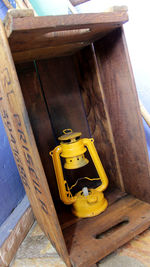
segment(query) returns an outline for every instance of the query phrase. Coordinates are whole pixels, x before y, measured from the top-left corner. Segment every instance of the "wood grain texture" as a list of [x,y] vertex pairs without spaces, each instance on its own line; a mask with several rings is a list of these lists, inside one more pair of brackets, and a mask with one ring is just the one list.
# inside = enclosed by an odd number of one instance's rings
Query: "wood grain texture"
[[89,1],[91,0],[70,0],[71,3],[73,3],[71,4],[75,6]]
[[34,54],[34,59],[45,58],[49,55],[49,57],[53,57],[53,50],[54,52],[54,57],[56,54],[61,55],[66,55],[67,51],[70,53],[74,51],[74,46],[71,52],[71,44],[78,43],[78,49],[86,45],[96,39],[99,39],[107,33],[118,27],[127,21],[128,19],[127,13],[123,11],[123,12],[91,14],[81,14],[58,16],[39,17],[17,18],[13,18],[7,25],[6,31],[8,32],[9,42],[14,59],[18,61],[31,60]]
[[46,105],[43,94],[38,75],[36,71],[36,67],[34,63],[30,62],[31,63],[21,64],[16,66],[17,70],[18,77],[21,87],[26,106],[34,135],[40,156],[42,163],[51,192],[52,192],[55,203],[61,198],[59,198],[58,189],[57,185],[53,166],[52,161],[49,155],[49,152],[53,147],[55,143],[55,139],[52,128]]
[[149,229],[145,231],[140,235],[139,235],[132,240],[128,243],[118,250],[118,254],[122,256],[127,256],[135,259],[140,261],[145,266],[149,267],[150,265],[150,227]]
[[9,265],[11,261],[15,255],[20,245],[24,239],[31,227],[34,221],[34,218],[33,213],[31,207],[29,207],[25,212],[15,227],[11,232],[9,236],[5,241],[0,249],[0,266],[5,267],[9,266]]
[[37,64],[39,74],[44,92],[53,128],[55,138],[58,138],[62,133],[63,129],[70,128],[76,131],[82,132],[83,136],[88,137],[90,136],[88,126],[85,115],[80,94],[73,62],[72,57],[62,57],[64,58],[50,59],[51,60],[38,61]]
[[0,247],[2,247],[2,246],[5,241],[9,236],[11,232],[14,229],[18,222],[24,214],[26,210],[30,207],[30,204],[26,195],[25,195],[21,202],[15,208],[11,213],[0,227]]
[[70,262],[68,258],[68,255],[61,230],[48,186],[44,171],[42,165],[37,148],[31,127],[24,102],[16,72],[13,62],[2,22],[0,24],[0,33],[1,37],[0,42],[0,55],[1,59],[0,74],[0,102],[1,100],[0,110],[6,131],[17,166],[27,194],[29,198],[34,214],[45,233],[55,247],[58,252],[62,257],[68,266],[70,266]]
[[123,31],[121,28],[116,30],[101,41],[95,42],[95,49],[103,84],[104,92],[112,127],[114,139],[115,143],[121,171],[126,192],[130,193],[142,200],[150,202],[150,183],[149,162],[143,126],[141,118],[139,105],[134,80]]
[[76,68],[78,79],[85,110],[87,119],[89,126],[90,132],[95,141],[95,144],[99,154],[101,160],[108,177],[110,184],[110,188],[114,184],[121,189],[124,190],[124,187],[117,155],[112,131],[108,111],[104,94],[104,90],[101,81],[101,74],[99,71],[97,63],[93,46],[88,46],[75,55]]
[[102,214],[93,218],[81,220],[75,223],[63,231],[66,242],[70,255],[71,260],[75,265],[79,267],[90,266],[106,256],[130,240],[138,234],[146,229],[150,224],[150,205],[143,202],[131,196],[126,196],[112,205]]
[[61,57],[62,55],[64,56],[68,56],[73,54],[77,51],[83,47],[87,44],[88,46],[88,42],[79,42],[79,43],[72,44],[74,43],[61,45],[53,46],[49,46],[35,49],[34,47],[29,50],[25,52],[24,51],[20,51],[16,53],[13,53],[13,58],[16,63],[19,63],[32,61],[36,59],[39,60],[49,58]]
[[[82,132],[82,137],[90,137],[88,125],[86,118],[84,109],[82,103],[79,87],[77,81],[74,65],[72,57],[65,57],[61,58],[53,59],[42,61],[37,61],[38,70],[46,101],[50,119],[51,121],[54,136],[56,140],[53,143],[50,149],[54,148],[56,144],[59,144],[58,138],[62,133],[63,130],[69,128],[76,132]],[[64,176],[67,180],[69,185],[70,186],[75,183],[78,178],[85,177],[88,172],[88,177],[94,178],[97,174],[93,165],[89,163],[85,168],[81,168],[78,170],[71,170],[70,172],[64,169]],[[78,191],[82,189],[80,188]],[[92,183],[95,184],[95,182]]]
[[19,248],[15,257],[11,265],[11,267],[32,267],[66,267],[66,265],[62,259],[59,256],[57,252],[50,242],[46,237],[44,233],[36,222],[35,223],[31,229],[27,236]]
[[12,33],[12,29],[11,25],[12,25],[14,17],[15,18],[21,18],[25,17],[34,16],[34,13],[32,9],[9,9],[7,13],[3,22],[5,26],[5,29],[7,33],[7,37],[8,36]]

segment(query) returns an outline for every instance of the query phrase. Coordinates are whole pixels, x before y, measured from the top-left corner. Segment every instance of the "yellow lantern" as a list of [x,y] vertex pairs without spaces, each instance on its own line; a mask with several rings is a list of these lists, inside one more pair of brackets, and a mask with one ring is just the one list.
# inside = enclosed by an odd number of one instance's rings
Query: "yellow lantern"
[[[71,129],[67,129],[63,131],[63,135],[59,137],[60,145],[54,148],[54,150],[50,152],[51,157],[52,156],[54,168],[58,186],[60,198],[64,204],[73,204],[72,212],[78,217],[84,218],[98,215],[106,209],[108,205],[108,203],[104,196],[103,191],[107,188],[108,184],[108,179],[105,172],[97,152],[95,147],[93,138],[80,138],[81,134],[80,132],[74,132],[73,133]],[[85,186],[82,190],[77,193],[73,196],[67,182],[64,178],[63,170],[61,160],[63,157],[65,161],[64,168],[69,170],[81,168],[89,163],[89,161],[84,154],[88,150],[96,169],[99,176],[99,178],[92,178],[84,177],[85,179],[90,180],[101,180],[101,185],[94,189],[90,189]]]

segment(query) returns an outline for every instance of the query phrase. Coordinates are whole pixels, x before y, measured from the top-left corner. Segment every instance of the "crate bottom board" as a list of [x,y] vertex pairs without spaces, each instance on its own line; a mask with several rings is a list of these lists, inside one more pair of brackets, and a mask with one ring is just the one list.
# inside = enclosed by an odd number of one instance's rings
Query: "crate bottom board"
[[[63,230],[68,227],[82,219],[75,216],[73,214],[71,210],[72,210],[72,205],[65,205],[60,201],[57,203],[55,203],[55,208],[56,206],[57,213],[61,227],[62,231]],[[105,198],[106,198],[108,202],[108,206],[112,205],[113,203],[117,201],[121,198],[127,195],[127,193],[119,190],[118,188],[111,186],[112,187],[108,187],[108,189],[104,192]]]
[[120,247],[140,233],[147,229],[150,225],[150,205],[130,195],[125,194],[120,192],[120,199],[119,196],[119,189],[116,195],[115,198],[114,191],[108,194],[108,197],[110,204],[105,212],[95,217],[91,218],[83,219],[79,219],[72,216],[72,221],[70,216],[70,221],[63,223],[62,224],[63,233],[67,248],[69,253],[70,259],[74,266],[83,267],[89,267],[111,253],[115,250]]

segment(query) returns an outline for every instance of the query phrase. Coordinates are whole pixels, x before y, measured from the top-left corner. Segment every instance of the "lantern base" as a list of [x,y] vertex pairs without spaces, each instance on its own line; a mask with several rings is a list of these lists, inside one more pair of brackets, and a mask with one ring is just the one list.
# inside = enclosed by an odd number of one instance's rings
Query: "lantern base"
[[72,211],[75,216],[82,218],[92,217],[98,215],[104,211],[107,208],[108,204],[107,200],[105,198],[103,193],[101,192],[96,191],[96,189],[89,189],[89,194],[90,195],[86,196],[83,195],[83,191],[80,191],[75,195],[77,198],[73,205]]

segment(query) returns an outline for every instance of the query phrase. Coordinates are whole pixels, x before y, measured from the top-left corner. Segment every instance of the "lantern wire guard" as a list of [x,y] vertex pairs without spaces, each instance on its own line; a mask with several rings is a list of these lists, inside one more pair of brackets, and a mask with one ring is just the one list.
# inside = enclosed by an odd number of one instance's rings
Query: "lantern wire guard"
[[[108,184],[108,179],[105,172],[97,152],[95,147],[93,138],[86,138],[80,139],[82,132],[74,132],[70,129],[65,129],[62,136],[59,137],[60,145],[54,148],[54,150],[50,152],[51,157],[52,156],[54,168],[58,186],[60,198],[65,205],[73,204],[72,212],[75,216],[83,218],[96,216],[102,212],[108,207],[108,203],[104,196],[103,191],[107,188]],[[87,178],[89,177],[80,178],[69,188],[68,184],[64,177],[61,159],[63,157],[65,161],[64,166],[65,169],[73,170],[71,169],[77,169],[87,165],[89,161],[84,154],[88,150],[95,167],[100,178]],[[86,186],[82,188],[82,190],[78,192],[73,196],[71,192],[71,189],[76,186],[79,179],[86,179],[91,181],[97,180],[101,180],[101,185],[94,189],[87,188]]]

